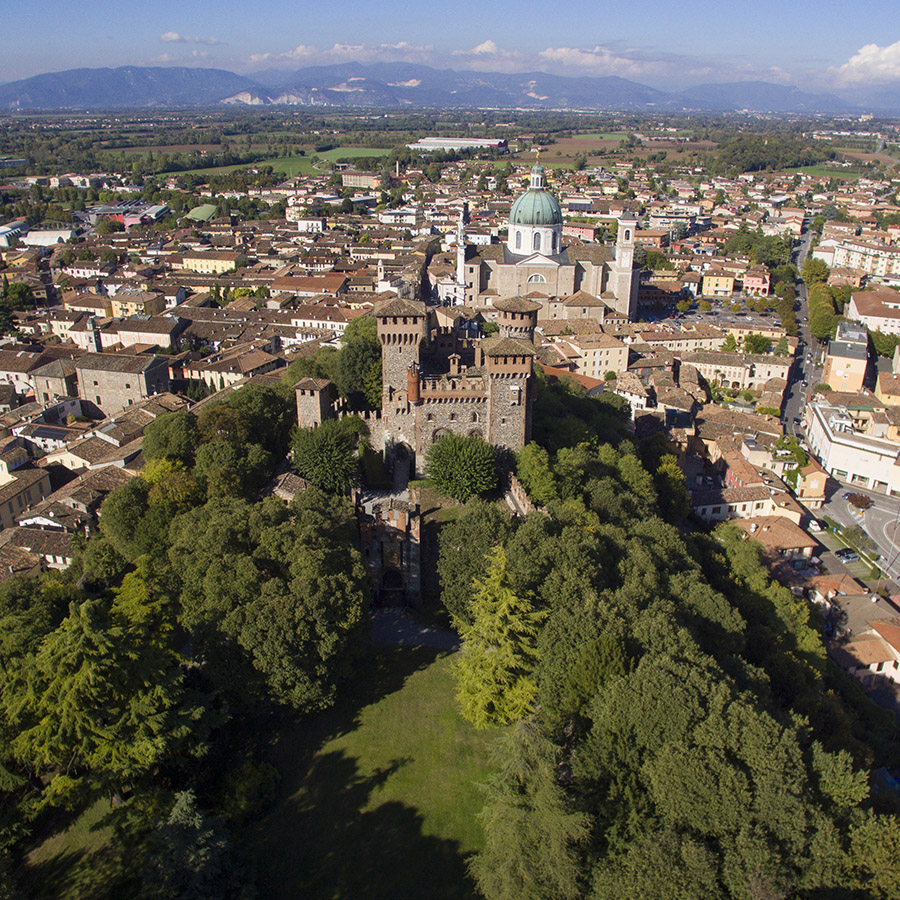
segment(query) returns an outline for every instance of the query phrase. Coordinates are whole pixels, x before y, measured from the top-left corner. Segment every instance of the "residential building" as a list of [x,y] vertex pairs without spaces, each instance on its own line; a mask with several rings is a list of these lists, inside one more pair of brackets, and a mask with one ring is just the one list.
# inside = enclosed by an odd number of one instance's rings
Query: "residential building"
[[151,396],[169,390],[168,358],[151,355],[134,355],[123,353],[88,353],[76,363],[79,386],[79,397],[96,405],[108,416]]
[[868,333],[865,327],[853,322],[838,322],[835,338],[829,342],[825,360],[825,365],[822,381],[836,391],[854,393],[862,390],[868,363]]

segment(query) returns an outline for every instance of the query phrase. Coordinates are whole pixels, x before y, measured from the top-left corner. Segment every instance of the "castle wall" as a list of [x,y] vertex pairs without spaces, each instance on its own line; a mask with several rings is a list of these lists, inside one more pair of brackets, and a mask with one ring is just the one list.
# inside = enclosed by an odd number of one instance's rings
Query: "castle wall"
[[486,439],[493,445],[513,450],[520,450],[531,438],[531,406],[533,402],[533,379],[523,373],[504,377],[493,377],[490,382],[488,411],[489,429]]

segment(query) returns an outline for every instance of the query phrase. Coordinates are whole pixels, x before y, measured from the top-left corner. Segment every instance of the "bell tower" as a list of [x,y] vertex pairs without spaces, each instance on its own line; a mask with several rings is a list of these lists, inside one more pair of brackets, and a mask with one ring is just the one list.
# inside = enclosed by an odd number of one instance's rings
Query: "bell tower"
[[637,220],[633,214],[625,213],[618,220],[618,228],[615,249],[615,261],[611,266],[611,290],[615,297],[615,311],[628,315],[629,319],[634,319],[637,310],[638,274],[634,270],[635,235]]
[[454,305],[464,305],[466,298],[466,287],[465,266],[466,244],[465,225],[464,221],[465,211],[465,206],[460,211],[458,221],[456,243],[456,279]]

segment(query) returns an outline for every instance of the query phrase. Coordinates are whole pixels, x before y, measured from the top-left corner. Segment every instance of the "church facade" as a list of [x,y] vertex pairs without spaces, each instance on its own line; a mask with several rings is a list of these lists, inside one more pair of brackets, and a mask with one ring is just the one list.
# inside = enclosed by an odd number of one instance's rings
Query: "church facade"
[[465,248],[463,227],[460,223],[457,241],[457,302],[485,310],[492,308],[496,300],[517,296],[533,295],[535,299],[568,297],[580,291],[602,299],[614,312],[634,318],[637,305],[639,274],[634,265],[636,218],[619,218],[617,240],[614,248],[599,244],[562,246],[562,214],[558,202],[545,187],[544,168],[538,164],[532,169],[530,187],[514,202],[510,214],[506,243]]

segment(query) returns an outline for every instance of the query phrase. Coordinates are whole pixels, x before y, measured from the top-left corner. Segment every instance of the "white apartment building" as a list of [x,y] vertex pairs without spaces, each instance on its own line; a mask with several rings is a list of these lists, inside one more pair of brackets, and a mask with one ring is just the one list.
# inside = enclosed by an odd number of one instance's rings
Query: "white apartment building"
[[805,415],[807,439],[811,450],[825,470],[837,479],[882,493],[891,494],[900,492],[900,465],[897,460],[900,446],[886,439],[863,435],[854,430],[852,418],[846,409],[821,401],[814,401],[808,404]]

